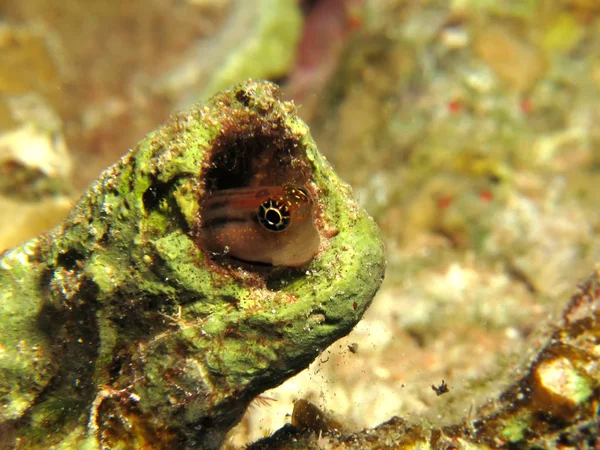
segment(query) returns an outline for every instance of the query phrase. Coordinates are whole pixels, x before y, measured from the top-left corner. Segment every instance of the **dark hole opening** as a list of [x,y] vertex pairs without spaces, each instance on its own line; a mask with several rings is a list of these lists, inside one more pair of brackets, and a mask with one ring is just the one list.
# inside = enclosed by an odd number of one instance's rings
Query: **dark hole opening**
[[204,179],[204,185],[206,192],[213,192],[219,190],[257,186],[282,185],[286,183],[304,184],[310,177],[310,171],[305,161],[299,158],[296,150],[297,144],[293,139],[273,139],[269,136],[256,136],[251,138],[236,139],[231,142],[220,144],[211,155],[209,168]]
[[[263,202],[270,188],[278,189],[287,185],[305,187],[312,177],[312,167],[306,156],[301,137],[293,133],[278,112],[269,110],[259,113],[250,108],[242,112],[230,113],[231,121],[226,122],[224,127],[211,143],[211,149],[207,152],[200,184],[201,189],[199,218],[196,230],[199,246],[211,256],[212,260],[226,265],[233,264],[258,271],[271,270],[274,266],[270,263],[278,249],[272,244],[289,235],[270,238],[256,232],[258,228],[263,227],[270,231],[279,232],[285,230],[290,220],[288,210],[279,206],[273,198]],[[248,103],[243,95],[237,101]],[[246,236],[246,240],[239,239],[235,236]],[[264,238],[264,244],[258,244]],[[290,258],[295,257],[290,251]]]

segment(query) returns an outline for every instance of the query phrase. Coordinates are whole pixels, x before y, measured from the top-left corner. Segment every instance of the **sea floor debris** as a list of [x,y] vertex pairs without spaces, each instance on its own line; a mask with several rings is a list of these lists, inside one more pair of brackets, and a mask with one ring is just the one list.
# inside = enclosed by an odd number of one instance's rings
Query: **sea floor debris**
[[342,425],[314,406],[300,400],[301,407],[295,409],[291,424],[279,430],[270,437],[249,446],[247,450],[315,449],[421,449],[425,448],[449,450],[454,449],[477,449],[484,450],[504,448],[535,449],[597,448],[600,444],[600,428],[598,417],[600,400],[600,271],[596,271],[573,295],[547,342],[528,365],[512,369],[519,374],[515,382],[497,397],[478,410],[470,412],[461,423],[442,427],[395,417],[374,428],[352,433],[343,430]]

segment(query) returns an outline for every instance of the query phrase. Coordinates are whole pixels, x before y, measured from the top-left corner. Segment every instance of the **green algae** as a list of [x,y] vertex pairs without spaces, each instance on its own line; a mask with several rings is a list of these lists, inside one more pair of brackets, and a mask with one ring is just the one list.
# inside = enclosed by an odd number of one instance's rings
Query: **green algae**
[[[350,189],[336,175],[317,150],[306,125],[297,118],[293,104],[279,101],[277,88],[270,83],[249,82],[215,96],[205,107],[197,106],[177,114],[101,175],[75,206],[68,218],[56,229],[3,254],[0,260],[0,346],[0,445],[9,448],[174,448],[218,448],[227,430],[237,422],[252,398],[305,368],[324,348],[350,331],[363,314],[382,281],[384,266],[381,240],[375,223],[356,205]],[[316,220],[322,243],[314,259],[303,268],[256,268],[204,252],[197,241],[199,203],[222,178],[245,177],[234,167],[257,158],[267,166],[264,173],[281,172],[295,178],[294,167],[299,167],[317,195],[318,212]]]

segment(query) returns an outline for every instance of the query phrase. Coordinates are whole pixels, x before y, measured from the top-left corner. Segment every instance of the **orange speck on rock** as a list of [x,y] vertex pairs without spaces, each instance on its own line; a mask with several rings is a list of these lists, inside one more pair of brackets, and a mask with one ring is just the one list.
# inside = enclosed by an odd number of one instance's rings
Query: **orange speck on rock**
[[522,101],[520,106],[523,113],[527,114],[527,115],[531,114],[533,110],[533,106],[531,100],[532,99],[527,98]]
[[438,208],[443,209],[447,208],[451,205],[453,201],[453,197],[451,196],[442,196],[437,199],[437,204]]
[[453,100],[448,103],[448,108],[451,113],[455,114],[459,113],[462,109],[462,102],[459,100]]
[[480,198],[483,202],[489,203],[493,198],[493,195],[491,191],[486,189],[482,190],[481,190],[479,194]]

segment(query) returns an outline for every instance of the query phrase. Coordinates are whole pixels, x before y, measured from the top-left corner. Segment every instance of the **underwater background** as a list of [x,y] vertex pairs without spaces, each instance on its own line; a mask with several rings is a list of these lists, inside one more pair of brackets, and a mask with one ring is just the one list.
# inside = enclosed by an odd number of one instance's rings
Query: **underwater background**
[[[59,224],[88,184],[174,111],[206,99],[218,91],[249,78],[273,80],[281,86],[284,99],[295,101],[319,148],[383,230],[388,268],[384,284],[364,317],[351,334],[332,345],[307,370],[258,398],[228,437],[225,446],[234,449],[268,435],[290,421],[295,399],[307,400],[333,415],[345,433],[376,426],[394,416],[439,427],[469,422],[475,411],[528,374],[528,367],[564,318],[561,314],[578,285],[595,270],[600,254],[598,193],[600,171],[600,3],[593,0],[451,0],[178,0],[86,1],[0,0],[0,252]],[[536,407],[559,419],[551,424],[594,421],[565,401],[539,394]],[[598,382],[584,402],[596,405]],[[450,391],[438,396],[435,390],[444,380]]]

